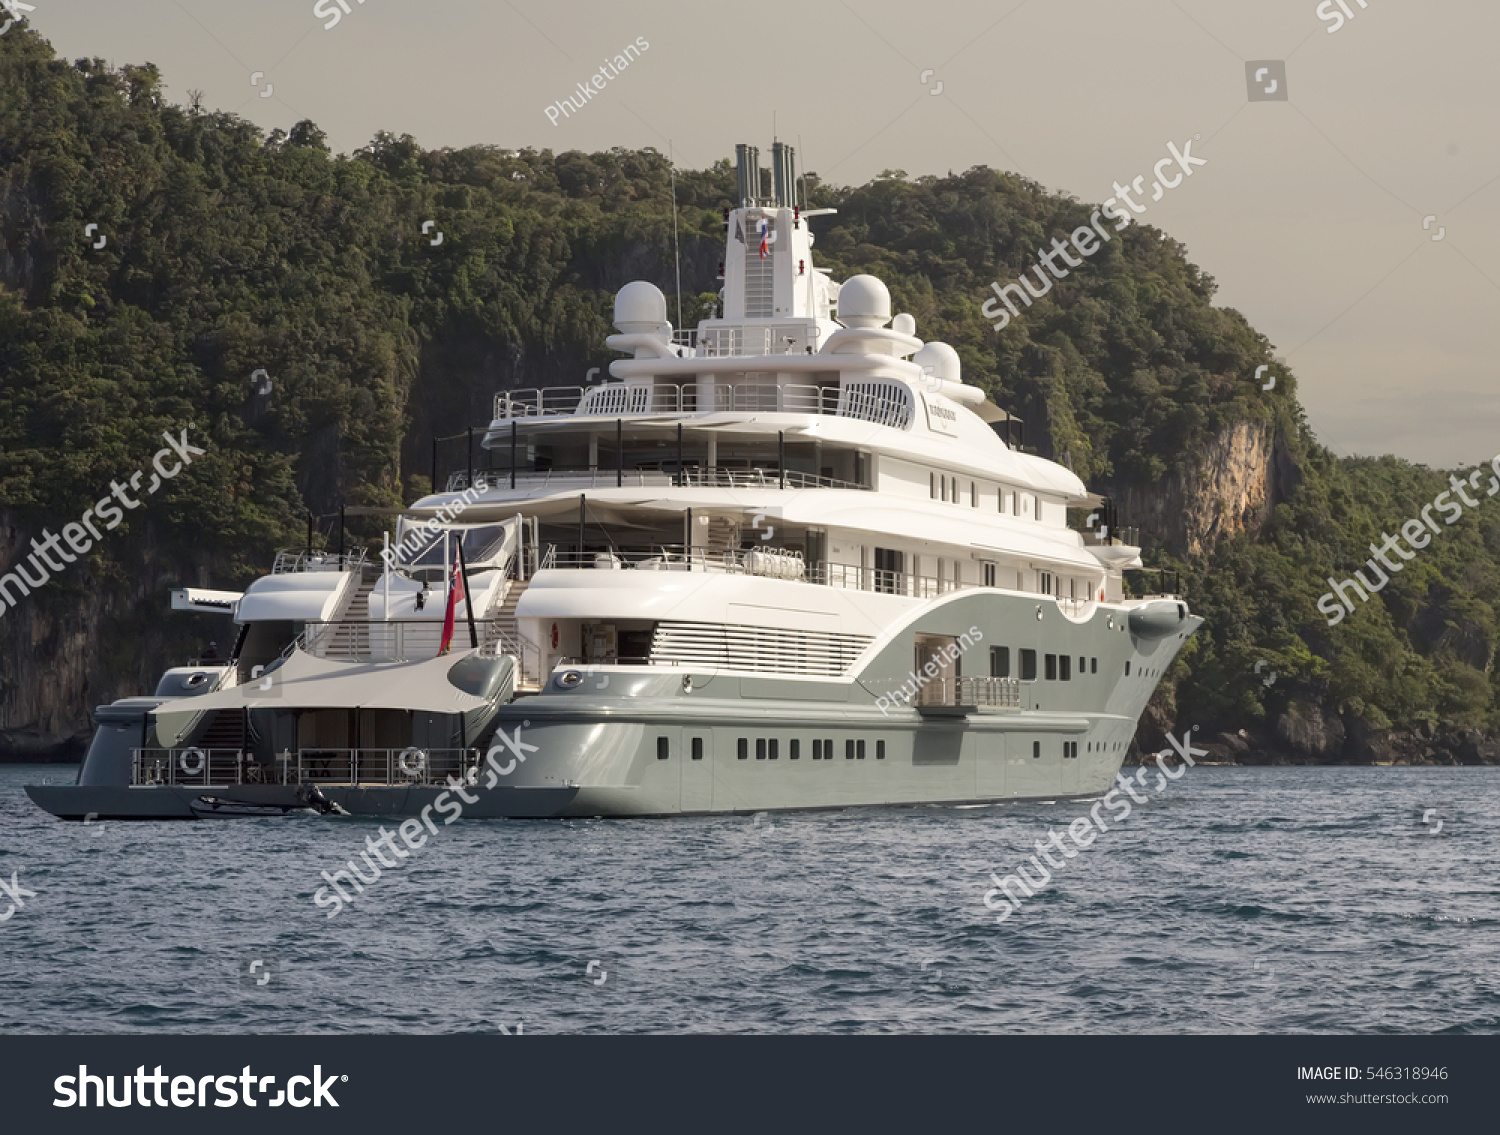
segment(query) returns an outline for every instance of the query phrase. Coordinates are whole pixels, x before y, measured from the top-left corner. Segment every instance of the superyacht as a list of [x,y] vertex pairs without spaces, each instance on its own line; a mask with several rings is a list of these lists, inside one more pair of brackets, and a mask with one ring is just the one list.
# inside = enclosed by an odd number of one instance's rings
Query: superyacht
[[[664,293],[647,281],[628,282],[614,298],[611,377],[595,385],[500,392],[475,460],[402,512],[377,549],[288,549],[243,593],[179,589],[172,605],[232,618],[238,633],[229,657],[168,669],[153,693],[98,707],[95,735],[75,785],[28,787],[34,802],[64,819],[187,819],[315,811],[414,818],[463,796],[462,817],[649,816],[1088,797],[1110,788],[1154,688],[1200,620],[1175,593],[1127,598],[1123,572],[1142,566],[1135,537],[1110,526],[1110,508],[1069,470],[1018,445],[1017,422],[962,377],[954,348],[920,338],[912,315],[892,312],[889,289],[870,274],[837,281],[813,263],[814,219],[834,211],[798,204],[793,149],[775,144],[768,177],[753,146],[738,146],[738,203],[725,211],[722,305],[690,332],[672,327]],[[1083,532],[1068,525],[1069,509],[1094,512]]]

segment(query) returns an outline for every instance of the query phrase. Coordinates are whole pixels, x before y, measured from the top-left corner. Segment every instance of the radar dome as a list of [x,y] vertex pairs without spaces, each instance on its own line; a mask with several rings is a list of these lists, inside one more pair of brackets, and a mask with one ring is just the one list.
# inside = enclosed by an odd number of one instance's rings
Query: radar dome
[[928,342],[913,355],[911,361],[938,380],[955,383],[960,383],[961,366],[958,354],[950,345],[940,342]]
[[851,277],[842,283],[838,295],[838,319],[844,326],[852,328],[874,328],[881,327],[891,320],[891,297],[888,289],[882,281],[872,275],[862,274]]
[[666,299],[661,290],[648,281],[632,281],[620,289],[615,296],[613,321],[618,330],[624,333],[654,333],[668,330]]
[[900,313],[893,318],[892,325],[892,330],[899,334],[915,337],[916,325],[915,317],[908,313]]

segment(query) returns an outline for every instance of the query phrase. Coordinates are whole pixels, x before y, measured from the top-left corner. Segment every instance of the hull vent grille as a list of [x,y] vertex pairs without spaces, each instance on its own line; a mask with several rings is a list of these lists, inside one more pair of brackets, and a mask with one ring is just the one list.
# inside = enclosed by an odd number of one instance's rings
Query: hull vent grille
[[652,664],[683,665],[732,671],[834,677],[842,676],[857,660],[873,640],[871,636],[736,625],[663,621],[657,624],[649,657]]

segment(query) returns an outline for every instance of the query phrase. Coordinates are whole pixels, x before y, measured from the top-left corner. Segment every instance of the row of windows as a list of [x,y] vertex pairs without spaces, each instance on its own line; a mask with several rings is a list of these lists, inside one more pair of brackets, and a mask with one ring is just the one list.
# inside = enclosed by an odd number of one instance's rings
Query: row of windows
[[[1046,680],[1071,681],[1073,669],[1073,657],[1066,655],[1045,654],[1044,661]],[[1011,678],[1010,647],[996,646],[990,648],[990,677]],[[1037,676],[1037,650],[1023,648],[1018,651],[1020,667],[1019,681],[1035,681]],[[1098,657],[1077,656],[1079,676],[1098,673]],[[1125,673],[1129,674],[1129,662]]]
[[[779,738],[755,738],[756,760],[777,760],[779,755]],[[814,739],[812,743],[812,760],[833,760],[836,750],[832,739]],[[847,739],[844,744],[844,757],[849,760],[863,760],[866,756],[866,740]],[[657,738],[657,760],[667,760],[670,756],[670,738],[662,736]],[[691,760],[702,760],[704,751],[703,738],[693,737],[690,744]],[[1063,759],[1077,759],[1079,755],[1079,742],[1063,742]],[[788,741],[788,759],[795,760],[800,759],[800,739],[793,738]],[[739,760],[748,760],[749,738],[739,738],[737,742],[737,756]],[[1116,751],[1124,746],[1125,742],[1101,743],[1096,744],[1099,751]],[[875,743],[875,758],[882,761],[886,756],[886,742],[878,739]],[[1041,759],[1041,741],[1033,741],[1033,759]],[[1096,743],[1089,741],[1089,752],[1095,751]]]
[[[1063,742],[1063,750],[1062,755],[1064,759],[1077,759],[1079,755],[1079,743],[1075,741],[1071,742]],[[1033,741],[1033,759],[1040,759],[1041,755],[1041,741]]]
[[[1028,515],[1037,520],[1042,520],[1042,500],[1030,494],[1023,496],[1018,491],[1008,491],[1002,488],[996,491],[997,509],[1002,514],[1021,515],[1021,509],[1024,502]],[[930,471],[930,495],[932,499],[950,503],[963,503],[964,486],[958,477]],[[977,481],[969,480],[967,487],[969,504],[975,508],[979,508],[981,499]]]
[[[777,760],[779,755],[779,740],[775,738],[756,738],[755,743],[755,755],[757,760]],[[833,760],[835,755],[834,741],[830,739],[813,739],[812,744],[812,760]],[[847,739],[845,743],[845,759],[866,759],[866,740]],[[749,738],[739,738],[737,742],[737,759],[747,761],[749,754]],[[788,758],[795,761],[800,758],[800,739],[794,739],[788,741]],[[878,739],[875,744],[875,756],[878,761],[886,758],[886,742]]]

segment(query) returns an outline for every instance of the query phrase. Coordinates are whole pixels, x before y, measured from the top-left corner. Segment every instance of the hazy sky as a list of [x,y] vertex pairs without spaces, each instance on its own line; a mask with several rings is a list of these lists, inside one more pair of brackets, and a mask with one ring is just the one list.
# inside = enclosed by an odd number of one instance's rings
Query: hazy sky
[[[486,144],[587,150],[672,145],[680,165],[702,168],[748,140],[767,154],[774,126],[796,145],[803,168],[855,185],[888,168],[939,174],[988,163],[1094,203],[1143,173],[1149,199],[1153,164],[1186,141],[1208,162],[1141,217],[1171,233],[1219,284],[1218,302],[1241,310],[1297,371],[1302,401],[1320,438],[1339,453],[1394,453],[1439,467],[1480,462],[1500,452],[1500,227],[1489,210],[1500,207],[1500,6],[1492,0],[1348,0],[1343,26],[1318,18],[1319,0],[780,0],[744,6],[676,0],[608,4],[578,0],[342,0],[238,0],[33,0],[29,18],[63,56],[158,64],[174,101],[199,88],[206,106],[236,111],[268,129],[311,117],[347,152],[382,130],[411,134],[428,148]],[[553,124],[545,111],[638,38],[650,46],[580,111]],[[1285,60],[1287,100],[1248,101],[1247,61]]]

